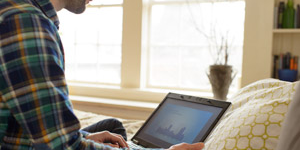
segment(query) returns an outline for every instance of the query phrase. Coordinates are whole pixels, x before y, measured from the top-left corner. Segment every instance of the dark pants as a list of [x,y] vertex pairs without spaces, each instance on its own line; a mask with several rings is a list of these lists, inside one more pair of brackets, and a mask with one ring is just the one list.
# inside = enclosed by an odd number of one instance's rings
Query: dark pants
[[112,133],[115,133],[121,135],[127,142],[127,138],[126,131],[123,125],[119,120],[112,118],[110,119],[106,119],[98,122],[87,127],[82,129],[84,131],[91,133],[99,132],[104,131],[108,131]]

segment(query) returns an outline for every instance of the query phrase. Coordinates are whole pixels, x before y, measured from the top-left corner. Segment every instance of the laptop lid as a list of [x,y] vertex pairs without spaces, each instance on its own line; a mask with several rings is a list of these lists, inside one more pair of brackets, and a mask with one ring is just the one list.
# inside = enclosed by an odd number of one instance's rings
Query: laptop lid
[[157,148],[168,148],[172,145],[184,142],[189,143],[203,142],[207,137],[216,125],[217,123],[231,104],[230,102],[220,101],[210,99],[191,96],[173,93],[169,93],[160,104],[152,114],[134,136],[132,139],[133,142],[144,147]]

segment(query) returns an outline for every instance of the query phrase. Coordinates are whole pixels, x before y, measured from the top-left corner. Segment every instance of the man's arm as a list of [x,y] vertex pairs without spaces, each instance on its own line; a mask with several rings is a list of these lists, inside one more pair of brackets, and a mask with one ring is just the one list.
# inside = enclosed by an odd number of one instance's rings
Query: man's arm
[[[22,130],[35,146],[47,147],[50,149],[103,149],[108,147],[90,140],[86,140],[79,131],[80,127],[79,121],[72,111],[72,107],[68,95],[68,91],[65,79],[63,56],[56,31],[53,27],[52,22],[42,16],[27,14],[19,14],[5,19],[0,24],[0,57],[1,73],[0,77],[2,97]],[[14,139],[19,137],[7,138],[3,141],[9,144],[16,144]]]
[[[79,131],[80,127],[79,121],[72,111],[72,107],[68,95],[68,91],[65,79],[63,56],[56,29],[49,20],[40,16],[29,14],[20,14],[5,19],[5,21],[0,23],[0,77],[2,98],[13,115],[14,118],[19,125],[23,134],[27,137],[36,149],[91,149],[114,149],[114,148],[101,144],[95,142],[100,141],[100,139],[118,141],[114,136],[109,134],[105,135],[98,133],[89,136],[90,139],[93,135],[93,140],[84,139]],[[169,149],[176,150],[193,149],[198,150],[204,146],[197,144],[192,145],[186,144],[178,144]],[[27,139],[18,139],[18,132],[15,137],[6,138],[4,141],[7,145],[15,146],[21,143],[17,142]]]

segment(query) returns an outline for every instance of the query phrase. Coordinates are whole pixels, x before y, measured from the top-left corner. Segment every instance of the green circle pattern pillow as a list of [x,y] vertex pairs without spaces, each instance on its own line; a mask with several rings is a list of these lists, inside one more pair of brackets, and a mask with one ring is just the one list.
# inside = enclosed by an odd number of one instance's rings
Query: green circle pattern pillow
[[218,125],[205,142],[205,150],[238,150],[242,149],[247,150],[263,150],[276,149],[282,124],[289,105],[294,93],[297,82],[292,83],[288,82],[285,82],[273,79],[268,79],[259,81],[242,88],[234,97],[227,101],[232,101],[232,106]]

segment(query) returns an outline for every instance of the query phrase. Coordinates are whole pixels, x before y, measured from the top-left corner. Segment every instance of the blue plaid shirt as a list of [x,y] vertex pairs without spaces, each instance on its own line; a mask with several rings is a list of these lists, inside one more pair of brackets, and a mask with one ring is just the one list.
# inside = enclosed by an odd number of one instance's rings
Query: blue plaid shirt
[[78,119],[73,112],[71,104],[69,100],[68,93],[64,72],[64,58],[63,47],[58,32],[59,21],[56,12],[49,0],[0,0],[0,149],[103,149],[112,149],[114,148],[85,139],[83,133],[79,132],[80,124]]

